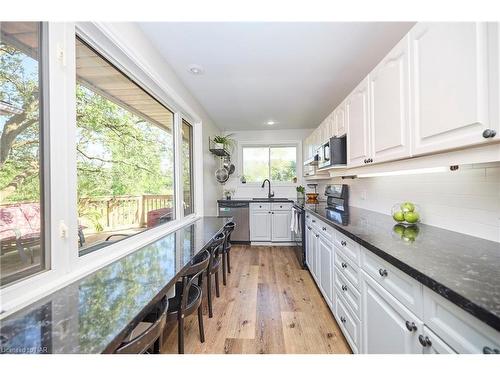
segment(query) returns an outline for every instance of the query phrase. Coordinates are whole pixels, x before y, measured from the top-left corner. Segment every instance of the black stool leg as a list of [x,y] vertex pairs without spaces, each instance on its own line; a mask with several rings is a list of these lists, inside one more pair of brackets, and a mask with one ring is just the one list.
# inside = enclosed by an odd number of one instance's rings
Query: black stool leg
[[230,249],[229,249],[226,254],[227,254],[227,261],[228,273],[231,273],[230,258]]
[[222,259],[223,277],[223,285],[226,286],[226,253],[223,253],[222,255]]
[[184,354],[184,318],[183,314],[178,316],[178,353],[180,354]]
[[205,342],[205,338],[204,331],[203,320],[202,307],[201,304],[198,308],[198,320],[199,326],[200,340],[203,344]]
[[215,274],[215,285],[216,293],[216,297],[220,297],[219,280],[219,272],[218,270]]
[[212,318],[213,316],[212,303],[212,297],[211,276],[210,272],[207,271],[207,297],[209,314],[209,318]]

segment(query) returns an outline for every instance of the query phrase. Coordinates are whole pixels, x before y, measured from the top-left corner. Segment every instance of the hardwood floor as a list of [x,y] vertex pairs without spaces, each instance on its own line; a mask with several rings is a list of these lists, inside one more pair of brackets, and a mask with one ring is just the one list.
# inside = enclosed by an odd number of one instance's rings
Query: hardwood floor
[[[196,313],[187,318],[185,324],[185,353],[231,354],[300,353],[351,353],[350,349],[346,341],[308,271],[301,270],[291,247],[251,246],[233,246],[231,253],[232,272],[228,276],[227,286],[223,286],[221,276],[221,298],[214,298],[214,317],[209,319],[205,300],[204,304],[205,343],[200,343]],[[162,353],[177,353],[177,331],[176,324],[169,324],[162,348]]]

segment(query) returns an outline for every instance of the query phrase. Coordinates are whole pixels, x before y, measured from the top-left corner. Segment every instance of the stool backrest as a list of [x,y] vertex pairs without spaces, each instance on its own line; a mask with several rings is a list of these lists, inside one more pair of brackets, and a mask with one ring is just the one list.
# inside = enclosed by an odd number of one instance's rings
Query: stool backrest
[[224,227],[224,232],[226,237],[225,242],[225,247],[227,247],[227,246],[230,242],[231,235],[235,228],[235,223],[233,222],[228,222]]
[[155,341],[159,339],[164,328],[166,321],[166,314],[164,311],[155,322],[143,332],[141,334],[122,346],[115,350],[115,354],[142,354],[153,345]]
[[200,275],[207,270],[211,257],[209,250],[205,250],[199,254],[194,261],[190,266],[184,273],[182,277],[181,289],[181,306],[182,310],[185,310],[188,300],[189,295],[189,291],[194,281],[198,278],[201,280]]

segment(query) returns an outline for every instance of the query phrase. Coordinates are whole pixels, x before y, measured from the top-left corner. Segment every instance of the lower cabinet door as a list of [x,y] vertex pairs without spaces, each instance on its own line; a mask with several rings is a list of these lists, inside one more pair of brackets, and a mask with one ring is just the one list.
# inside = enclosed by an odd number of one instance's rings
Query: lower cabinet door
[[382,287],[363,271],[362,278],[362,316],[363,328],[362,341],[363,353],[372,354],[396,354],[400,353],[404,354],[423,353],[422,346],[419,341],[419,335],[423,333],[423,323]]
[[320,270],[319,263],[320,265],[319,252],[319,234],[317,234],[313,229],[312,234],[313,253],[312,251],[313,258],[312,260],[313,264],[313,272],[312,272],[317,284],[319,285],[320,281]]
[[419,336],[419,341],[422,345],[424,354],[456,354],[456,352],[450,347],[427,327],[423,326],[423,332]]
[[320,268],[320,287],[323,293],[325,299],[330,307],[331,308],[333,304],[333,276],[334,270],[332,267],[333,261],[332,256],[333,251],[333,247],[332,243],[331,243],[321,236],[318,239],[319,266]]
[[312,274],[313,268],[313,239],[312,228],[306,224],[305,233],[306,258],[306,262],[308,267]]
[[359,353],[361,338],[361,323],[359,319],[354,315],[341,296],[337,292],[337,297],[335,307],[335,316],[340,327],[354,354],[355,353]]
[[272,231],[272,242],[286,242],[291,241],[291,232],[290,228],[291,218],[291,211],[271,211]]
[[250,241],[271,241],[271,215],[269,211],[250,211]]

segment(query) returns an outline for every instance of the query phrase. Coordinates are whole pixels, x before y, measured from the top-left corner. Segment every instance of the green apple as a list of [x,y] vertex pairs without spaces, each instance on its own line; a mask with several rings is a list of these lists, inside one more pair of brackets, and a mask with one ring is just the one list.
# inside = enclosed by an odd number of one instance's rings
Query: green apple
[[393,231],[400,236],[403,236],[405,230],[405,226],[401,224],[397,224],[393,226]]
[[417,212],[413,212],[409,211],[411,212],[405,212],[404,215],[404,219],[409,223],[414,223],[418,222],[419,218],[420,218],[418,213]]
[[413,203],[409,202],[405,202],[401,204],[401,208],[403,212],[413,212],[415,209],[415,205]]
[[393,219],[396,221],[400,222],[404,221],[404,213],[402,211],[398,211],[393,214]]

